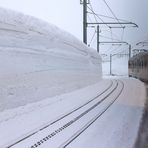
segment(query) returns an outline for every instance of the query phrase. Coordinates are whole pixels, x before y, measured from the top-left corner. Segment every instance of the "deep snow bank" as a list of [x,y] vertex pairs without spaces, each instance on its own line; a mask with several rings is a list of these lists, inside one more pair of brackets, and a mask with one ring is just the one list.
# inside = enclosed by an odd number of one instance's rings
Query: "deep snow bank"
[[100,57],[94,50],[87,47],[81,42],[69,33],[65,32],[54,26],[30,16],[27,16],[13,11],[0,8],[0,68],[0,82],[1,80],[0,89],[0,111],[7,109],[16,107],[44,99],[67,92],[96,83],[101,79],[102,72],[101,67],[101,61]]

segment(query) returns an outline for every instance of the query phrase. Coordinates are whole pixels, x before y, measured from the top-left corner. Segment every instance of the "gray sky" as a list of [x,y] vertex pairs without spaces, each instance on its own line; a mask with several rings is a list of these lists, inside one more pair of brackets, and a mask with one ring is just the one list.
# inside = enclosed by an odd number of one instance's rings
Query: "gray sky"
[[[71,33],[77,37],[82,40],[82,5],[80,5],[80,0],[0,0],[0,6],[6,8],[10,8],[10,9],[19,11],[36,17],[56,25],[61,28]],[[136,42],[144,40],[148,40],[148,18],[147,20],[148,12],[148,0],[106,0],[110,6],[113,10],[117,17],[123,19],[131,21],[136,23],[139,25],[139,29],[133,28],[129,28],[125,29],[124,34],[124,40],[129,42],[133,44],[133,46]],[[90,0],[96,13],[112,16],[112,15],[103,2],[103,0]],[[121,36],[121,30],[117,30],[114,32],[120,36]],[[105,35],[110,36],[110,33],[105,33]],[[93,16],[89,16],[93,21]],[[92,35],[91,32],[90,35]]]

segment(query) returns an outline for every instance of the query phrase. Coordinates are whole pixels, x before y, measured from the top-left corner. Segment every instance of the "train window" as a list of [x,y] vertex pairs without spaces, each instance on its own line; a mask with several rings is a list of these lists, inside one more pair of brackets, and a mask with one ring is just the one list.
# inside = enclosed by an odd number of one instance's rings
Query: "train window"
[[131,63],[129,61],[129,68],[131,68]]
[[147,67],[147,61],[145,59],[144,64],[144,66]]
[[140,68],[141,66],[141,61],[139,59],[137,62],[137,67]]
[[145,66],[145,63],[143,59],[142,60],[142,68],[146,67]]
[[140,64],[140,68],[142,68],[143,64],[141,59]]
[[140,68],[142,68],[143,64],[142,59],[140,62]]
[[134,68],[134,63],[132,63],[132,68]]
[[140,66],[139,65],[138,59],[136,62],[136,67]]
[[129,68],[132,68],[132,62],[129,62]]

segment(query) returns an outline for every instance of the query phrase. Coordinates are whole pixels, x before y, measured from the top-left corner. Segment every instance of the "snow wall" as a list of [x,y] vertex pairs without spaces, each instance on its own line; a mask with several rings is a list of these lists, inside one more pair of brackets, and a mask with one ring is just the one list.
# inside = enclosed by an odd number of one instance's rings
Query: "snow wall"
[[0,68],[0,98],[1,102],[0,107],[0,111],[7,109],[16,107],[30,103],[38,101],[57,95],[78,89],[98,82],[102,78],[102,73],[101,58],[94,49],[91,49],[86,46],[76,38],[70,34],[66,32],[61,30],[55,26],[47,23],[36,18],[29,16],[10,10],[0,8]]

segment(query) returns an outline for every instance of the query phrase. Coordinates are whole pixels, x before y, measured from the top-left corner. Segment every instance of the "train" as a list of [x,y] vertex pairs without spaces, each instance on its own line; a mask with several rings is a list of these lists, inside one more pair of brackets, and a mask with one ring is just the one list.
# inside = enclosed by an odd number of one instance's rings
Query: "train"
[[128,64],[128,71],[129,77],[133,77],[139,79],[144,82],[148,83],[148,51],[144,51],[142,52],[141,52],[135,55],[131,58],[129,59]]

